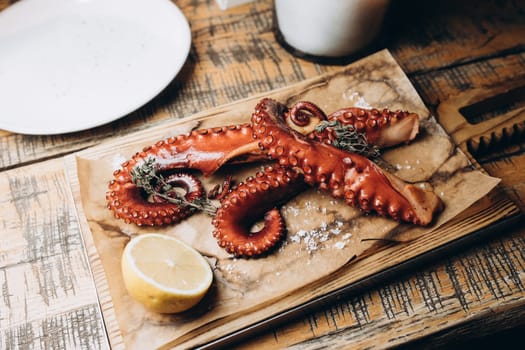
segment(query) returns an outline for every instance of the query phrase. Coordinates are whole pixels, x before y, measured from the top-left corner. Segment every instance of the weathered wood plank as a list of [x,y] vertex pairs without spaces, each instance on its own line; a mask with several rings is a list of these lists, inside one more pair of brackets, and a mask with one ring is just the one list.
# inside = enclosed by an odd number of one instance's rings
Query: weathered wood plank
[[92,277],[81,236],[75,210],[70,198],[61,159],[40,163],[38,167],[20,168],[5,172],[0,175],[0,204],[2,211],[0,218],[0,282],[2,288],[0,306],[0,347],[47,348],[57,345],[69,348],[80,347],[86,348],[99,347],[106,342],[104,328]]
[[505,56],[455,66],[449,69],[438,70],[425,73],[419,73],[409,74],[409,77],[425,102],[427,106],[436,108],[440,102],[469,89],[498,87],[496,86],[506,83],[510,84],[514,81],[518,82],[525,79],[525,53],[518,53]]
[[103,328],[97,326],[100,322],[100,316],[98,304],[91,304],[89,305],[84,305],[78,308],[72,308],[60,313],[44,314],[40,319],[28,322],[21,323],[0,331],[0,347],[4,349],[83,349],[87,350],[96,349],[109,349]]
[[490,152],[483,155],[477,156],[479,163],[493,176],[498,176],[502,178],[502,186],[509,196],[519,205],[522,212],[525,212],[525,172],[523,171],[525,162],[525,143],[508,146],[494,152]]
[[388,44],[403,68],[410,73],[425,72],[482,60],[498,56],[525,51],[525,20],[525,3],[521,1],[485,1],[481,2],[474,0],[455,1],[451,0],[428,3],[415,0],[403,0],[394,2]]

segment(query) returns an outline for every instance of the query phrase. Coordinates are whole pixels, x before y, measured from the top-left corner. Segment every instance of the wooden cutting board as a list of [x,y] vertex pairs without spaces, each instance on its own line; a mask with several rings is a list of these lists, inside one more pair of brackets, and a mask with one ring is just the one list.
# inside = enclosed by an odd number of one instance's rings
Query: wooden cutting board
[[[398,224],[386,219],[365,215],[313,189],[286,204],[282,211],[287,219],[288,238],[276,253],[262,259],[233,259],[219,250],[211,238],[209,218],[197,215],[177,226],[155,230],[183,238],[208,257],[215,270],[214,289],[195,310],[180,315],[164,316],[148,312],[130,298],[123,287],[120,272],[120,255],[131,234],[151,233],[153,229],[142,229],[117,221],[105,207],[104,192],[115,164],[160,139],[199,128],[233,124],[247,121],[255,105],[262,96],[256,96],[184,119],[171,122],[88,149],[67,157],[65,161],[72,194],[76,206],[110,341],[113,348],[190,347],[223,344],[249,331],[293,316],[305,308],[327,301],[419,261],[424,257],[446,253],[452,245],[470,239],[517,218],[520,210],[497,187],[498,180],[488,176],[469,163],[468,158],[433,119],[403,72],[388,51],[382,51],[344,67],[337,72],[264,94],[289,105],[299,100],[311,100],[328,112],[350,105],[409,110],[420,115],[424,124],[423,132],[413,144],[387,151],[382,155],[397,175],[411,182],[431,184],[447,205],[434,226],[422,229]],[[300,239],[309,232],[323,233],[314,250],[309,248],[308,242]],[[254,169],[249,168],[238,172],[242,176]],[[307,229],[306,217],[314,221]]]

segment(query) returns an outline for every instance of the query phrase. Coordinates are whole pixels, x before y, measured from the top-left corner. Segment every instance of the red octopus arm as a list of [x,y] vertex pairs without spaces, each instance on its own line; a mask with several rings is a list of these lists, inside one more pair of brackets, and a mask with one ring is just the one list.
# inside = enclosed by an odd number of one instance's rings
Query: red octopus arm
[[[264,254],[276,245],[281,240],[285,233],[285,226],[279,211],[276,207],[306,188],[305,184],[301,175],[290,168],[283,168],[279,166],[269,166],[262,172],[258,172],[254,177],[250,177],[231,190],[221,202],[221,206],[212,222],[215,227],[213,234],[217,239],[218,244],[232,254],[239,257],[254,257]],[[249,232],[255,221],[264,217],[264,226],[259,232]]]
[[[246,160],[265,159],[266,157],[260,153],[256,144],[253,139],[251,126],[247,124],[240,125],[196,130],[188,134],[167,138],[147,147],[122,164],[120,169],[114,171],[114,178],[109,184],[106,196],[108,208],[114,212],[115,217],[139,225],[156,226],[177,223],[189,216],[195,211],[190,208],[156,198],[151,199],[134,183],[131,175],[132,171],[149,159],[153,159],[156,169],[159,173],[174,169],[185,170],[192,169],[201,171],[205,176],[212,173],[225,163],[237,157],[244,156]],[[203,196],[204,190],[199,180],[192,175],[185,173],[178,176],[178,181],[173,183],[183,188],[187,193],[185,198],[189,201]]]
[[[367,109],[352,107],[338,110],[327,117],[328,120],[336,120],[343,125],[350,125],[354,126],[355,130],[365,134],[368,142],[381,148],[388,147],[411,141],[415,138],[419,130],[419,116],[414,113],[410,113],[406,111],[391,111],[387,109],[380,111],[376,109]],[[335,136],[329,132],[332,130],[329,128],[323,133],[314,133],[309,137],[321,142],[328,143],[324,140],[325,136],[332,140]]]
[[391,111],[387,109],[380,111],[377,109],[366,109],[355,107],[351,107],[340,109],[327,116],[325,114],[323,110],[313,103],[306,101],[301,101],[296,103],[293,107],[282,112],[283,117],[288,127],[301,134],[308,136],[309,139],[325,143],[331,144],[337,137],[333,127],[329,127],[323,128],[321,132],[317,130],[317,126],[324,121],[337,121],[343,126],[351,126],[358,132],[363,134],[369,144],[377,146],[381,148],[388,147],[408,142],[414,139],[419,130],[419,116],[415,113],[410,113],[406,111]]
[[405,182],[391,174],[387,173],[367,158],[312,140],[290,129],[284,121],[283,111],[287,109],[282,104],[270,99],[263,99],[257,106],[252,118],[252,125],[255,137],[260,140],[259,145],[268,155],[272,159],[278,160],[279,164],[286,167],[291,167],[302,172],[307,183],[328,191],[336,198],[343,198],[349,205],[356,206],[368,212],[373,211],[396,220],[408,222],[420,225],[427,225],[431,223],[435,214],[441,210],[443,205],[439,197],[431,191],[426,191]]

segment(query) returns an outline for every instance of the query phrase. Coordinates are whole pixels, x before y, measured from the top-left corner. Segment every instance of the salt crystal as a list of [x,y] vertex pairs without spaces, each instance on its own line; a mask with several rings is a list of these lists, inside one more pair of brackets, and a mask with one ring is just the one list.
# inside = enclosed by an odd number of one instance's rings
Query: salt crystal
[[339,249],[343,249],[345,246],[345,242],[339,241],[340,242],[336,242],[334,245],[335,248]]
[[289,206],[285,206],[284,209],[286,212],[290,212],[291,214],[291,215],[295,216],[295,217],[299,215],[300,211],[298,208]]
[[348,90],[343,93],[343,97],[353,102],[354,106],[357,107],[368,109],[372,108],[368,102],[357,92],[352,92]]
[[335,235],[339,235],[337,234],[341,233],[341,229],[339,228],[334,228],[330,230],[331,233]]

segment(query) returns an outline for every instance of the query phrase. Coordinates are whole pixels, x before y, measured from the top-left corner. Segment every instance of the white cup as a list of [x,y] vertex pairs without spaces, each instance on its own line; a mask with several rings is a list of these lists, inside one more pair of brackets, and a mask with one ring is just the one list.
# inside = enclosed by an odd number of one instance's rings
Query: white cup
[[334,58],[352,55],[369,46],[380,32],[386,11],[390,0],[274,0],[277,36],[279,41],[284,42],[285,48],[288,44],[298,56],[308,56]]

